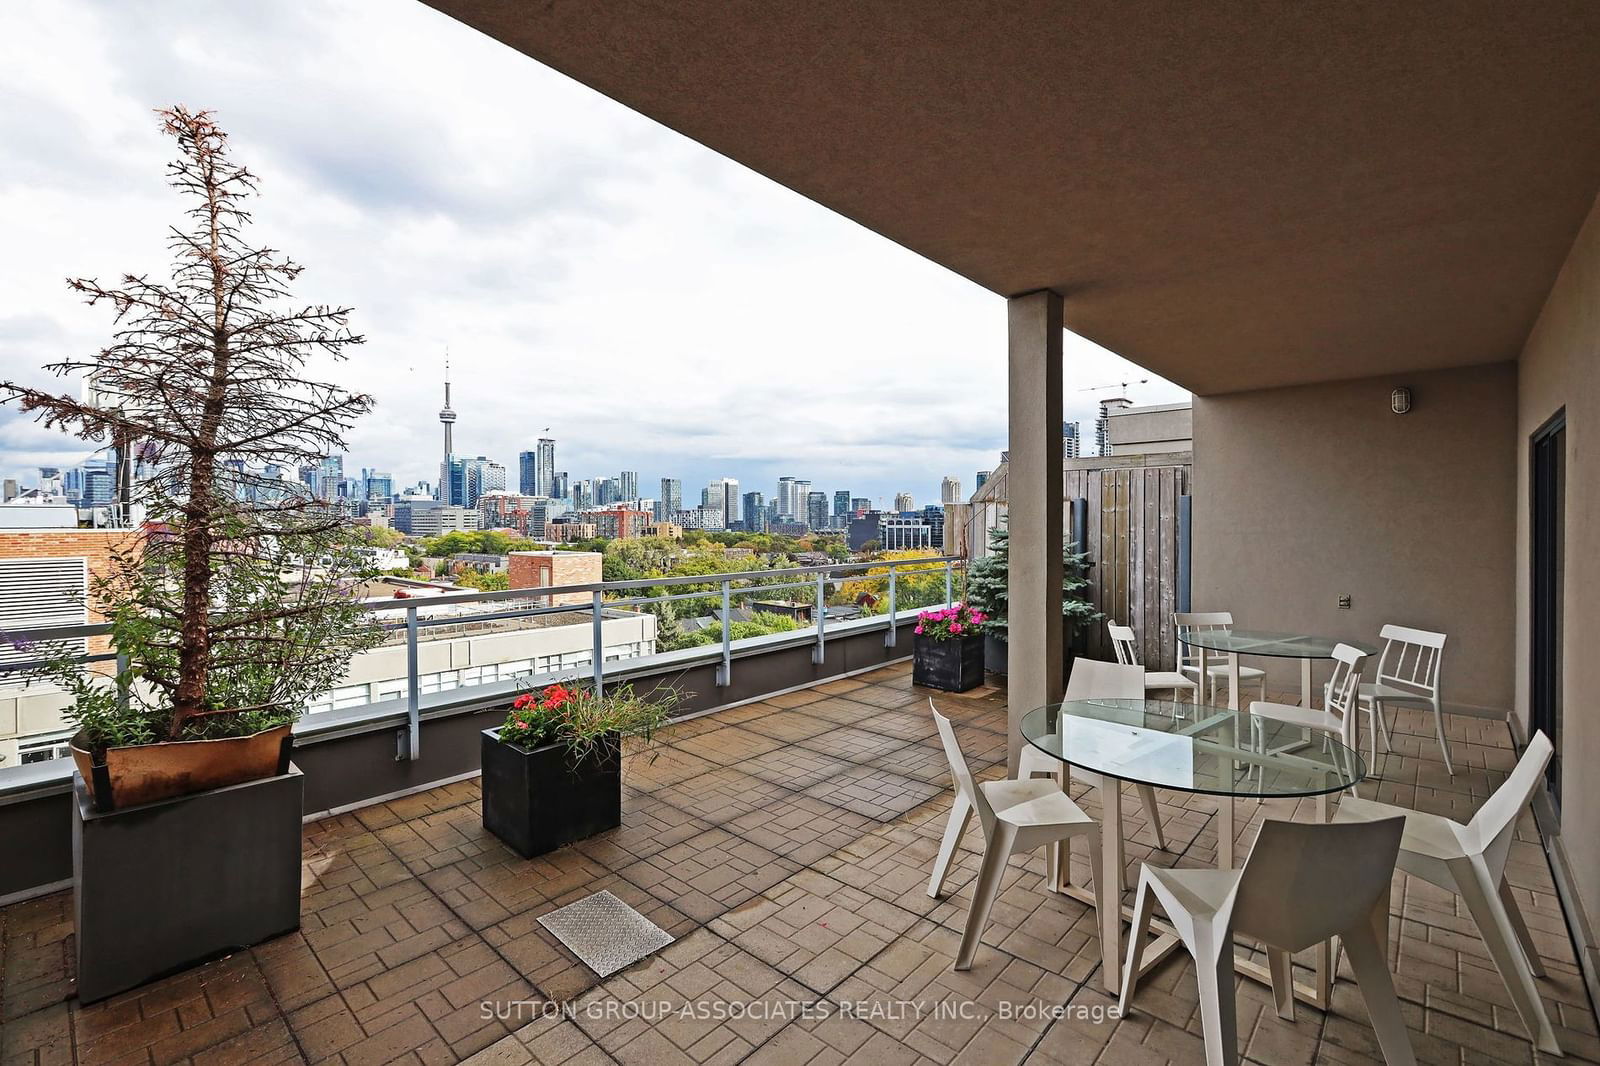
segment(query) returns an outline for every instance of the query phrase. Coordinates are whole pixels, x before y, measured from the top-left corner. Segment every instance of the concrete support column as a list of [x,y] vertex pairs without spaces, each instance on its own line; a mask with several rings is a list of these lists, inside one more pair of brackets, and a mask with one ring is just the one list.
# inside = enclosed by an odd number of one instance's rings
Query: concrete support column
[[1063,622],[1061,613],[1063,573],[1063,303],[1060,295],[1047,289],[1008,299],[1008,390],[1009,454],[1006,488],[1009,536],[1008,613],[1008,685],[1009,769],[1015,775],[1021,746],[1020,719],[1028,711],[1061,698],[1063,691]]

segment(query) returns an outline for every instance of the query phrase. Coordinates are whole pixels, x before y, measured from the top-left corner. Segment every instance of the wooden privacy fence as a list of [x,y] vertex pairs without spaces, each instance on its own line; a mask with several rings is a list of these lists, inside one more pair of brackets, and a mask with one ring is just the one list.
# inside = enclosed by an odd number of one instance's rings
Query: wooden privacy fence
[[[1151,669],[1175,670],[1179,652],[1172,620],[1180,605],[1184,573],[1180,573],[1180,558],[1185,555],[1180,518],[1192,485],[1192,454],[1178,453],[1066,460],[1064,466],[1065,536],[1090,554],[1090,598],[1105,619],[1089,627],[1075,642],[1080,654],[1107,660],[1116,658],[1104,625],[1106,620],[1132,626],[1138,639],[1141,662]],[[1006,509],[1006,472],[1004,462],[972,498],[966,538],[974,561],[987,554],[988,530],[1002,524]]]

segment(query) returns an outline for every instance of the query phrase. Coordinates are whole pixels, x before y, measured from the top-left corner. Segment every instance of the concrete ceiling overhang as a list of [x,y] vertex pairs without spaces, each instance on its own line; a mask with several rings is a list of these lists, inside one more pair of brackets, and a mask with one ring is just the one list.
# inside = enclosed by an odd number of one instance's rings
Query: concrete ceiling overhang
[[1224,0],[1184,3],[1162,0],[867,2],[863,0],[545,0],[428,0],[434,7],[1003,296],[1049,287],[1064,294],[1068,328],[1201,394],[1515,359],[1600,185],[1600,3],[1595,0]]

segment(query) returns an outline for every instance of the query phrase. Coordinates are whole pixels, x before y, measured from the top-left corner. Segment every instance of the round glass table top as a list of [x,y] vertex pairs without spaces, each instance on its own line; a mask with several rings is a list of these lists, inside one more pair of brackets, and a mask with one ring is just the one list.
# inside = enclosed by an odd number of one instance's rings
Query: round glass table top
[[1330,659],[1337,644],[1347,644],[1369,655],[1376,654],[1376,647],[1357,641],[1333,639],[1321,636],[1279,632],[1213,628],[1205,629],[1179,627],[1177,636],[1180,642],[1193,647],[1226,653],[1307,659]]
[[1190,792],[1262,798],[1312,796],[1342,790],[1364,779],[1367,770],[1359,754],[1329,736],[1246,712],[1158,700],[1105,698],[1072,701],[1035,708],[1022,718],[1021,735],[1034,747],[1081,770],[1139,784]]

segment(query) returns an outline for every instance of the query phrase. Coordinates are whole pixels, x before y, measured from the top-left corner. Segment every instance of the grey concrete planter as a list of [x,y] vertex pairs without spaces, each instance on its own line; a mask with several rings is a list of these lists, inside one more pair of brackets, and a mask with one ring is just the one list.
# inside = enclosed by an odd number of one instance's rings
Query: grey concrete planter
[[87,1004],[299,928],[303,778],[292,764],[285,774],[109,812],[96,811],[81,775],[74,778],[73,846],[78,998]]
[[574,766],[565,744],[553,744],[529,750],[498,740],[498,729],[482,730],[481,753],[483,826],[525,859],[542,854],[621,825],[621,739],[614,737],[589,758]]

